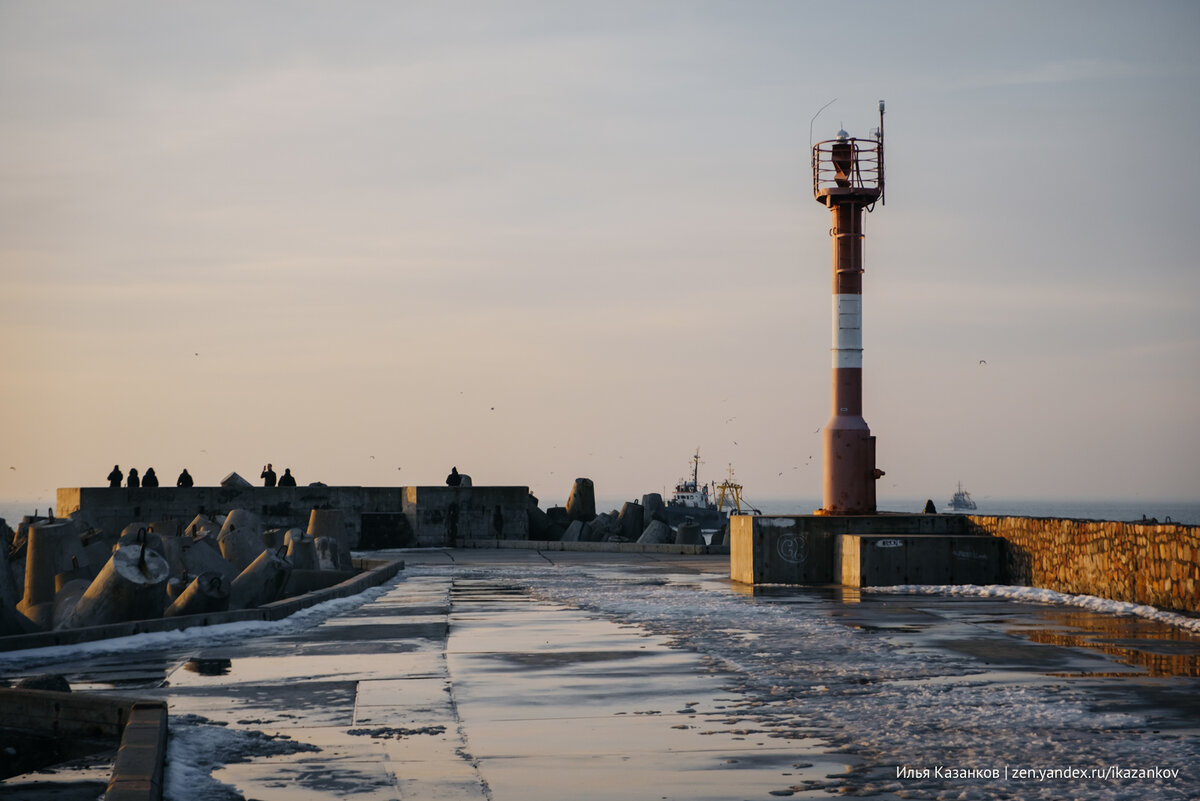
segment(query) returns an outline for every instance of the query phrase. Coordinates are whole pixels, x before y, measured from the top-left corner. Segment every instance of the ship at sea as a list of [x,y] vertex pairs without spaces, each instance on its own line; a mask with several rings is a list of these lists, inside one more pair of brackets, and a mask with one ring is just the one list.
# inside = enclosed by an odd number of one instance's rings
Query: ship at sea
[[688,521],[697,523],[705,530],[718,530],[727,523],[729,514],[742,514],[744,509],[748,512],[759,514],[760,512],[745,502],[741,495],[742,486],[734,481],[731,467],[729,479],[719,485],[714,483],[701,485],[697,479],[700,462],[699,448],[692,458],[691,476],[679,479],[671,496],[665,503],[668,525],[675,527]]
[[961,482],[958,481],[957,490],[948,504],[949,508],[955,511],[973,510],[977,509],[977,505],[970,496],[970,493],[963,489]]

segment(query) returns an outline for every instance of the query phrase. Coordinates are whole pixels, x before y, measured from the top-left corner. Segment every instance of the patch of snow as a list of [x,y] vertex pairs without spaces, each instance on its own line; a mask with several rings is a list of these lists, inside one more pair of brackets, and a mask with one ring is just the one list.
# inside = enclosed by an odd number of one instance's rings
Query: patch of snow
[[278,621],[246,621],[191,627],[186,629],[145,633],[102,640],[0,653],[0,669],[11,670],[94,656],[180,648],[191,649],[240,642],[250,637],[292,633],[318,625],[329,618],[357,608],[389,591],[398,579],[394,579],[379,586],[369,588],[358,594],[329,600],[299,611]]
[[165,768],[163,794],[164,801],[244,801],[244,796],[231,786],[212,777],[213,770],[228,764],[248,761],[254,757],[297,753],[303,751],[321,751],[317,746],[293,741],[285,737],[226,727],[195,715],[170,716],[167,758]]
[[1022,586],[998,585],[893,585],[895,586],[862,588],[862,592],[873,593],[964,596],[1010,599],[1014,600],[1046,604],[1074,606],[1114,615],[1132,615],[1179,627],[1200,635],[1200,619],[1162,610],[1152,606],[1111,600],[1089,595],[1068,594],[1046,589]]

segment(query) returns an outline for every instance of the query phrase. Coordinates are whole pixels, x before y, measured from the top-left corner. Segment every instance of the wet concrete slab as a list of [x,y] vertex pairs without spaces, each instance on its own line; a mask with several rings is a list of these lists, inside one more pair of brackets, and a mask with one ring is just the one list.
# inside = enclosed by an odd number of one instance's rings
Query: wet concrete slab
[[[555,604],[533,602],[494,582],[456,583],[447,656],[468,748],[487,782],[491,799],[638,799],[649,798],[728,799],[732,793],[754,798],[781,792],[808,770],[824,776],[845,766],[820,753],[816,743],[771,739],[764,732],[728,726],[728,705],[740,699],[728,695],[725,676],[694,653],[671,648],[666,639]],[[738,775],[721,774],[727,781],[713,782],[713,773],[736,770]]]

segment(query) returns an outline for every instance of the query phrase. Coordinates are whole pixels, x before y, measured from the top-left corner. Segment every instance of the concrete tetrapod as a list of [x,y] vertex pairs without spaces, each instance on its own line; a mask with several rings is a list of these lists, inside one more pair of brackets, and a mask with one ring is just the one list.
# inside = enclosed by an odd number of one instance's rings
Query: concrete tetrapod
[[78,602],[64,624],[64,628],[77,628],[161,617],[165,604],[169,566],[163,557],[149,548],[139,545],[124,545],[117,548]]
[[218,534],[202,534],[192,538],[182,537],[183,550],[181,557],[183,569],[176,574],[186,573],[191,576],[198,576],[207,572],[217,572],[223,575],[228,583],[238,576],[239,571],[222,556],[215,539]]
[[688,545],[704,545],[704,541],[700,524],[693,522],[686,522],[679,525],[676,532],[675,544]]
[[676,534],[666,523],[660,520],[652,520],[638,539],[637,542],[643,544],[671,544],[675,542]]
[[151,531],[151,527],[147,524],[142,522],[136,522],[128,525],[121,531],[117,542],[119,546],[145,543],[151,549],[157,552],[165,557],[160,535]]
[[265,549],[262,538],[262,528],[260,518],[255,514],[245,510],[236,509],[230,511],[223,524],[218,539],[222,556],[240,572],[245,570]]
[[618,519],[620,525],[622,538],[630,542],[636,541],[644,530],[644,507],[638,502],[625,502],[622,507]]
[[546,513],[542,510],[531,500],[526,508],[527,512],[529,539],[534,540],[548,540],[552,539],[553,522]]
[[587,522],[593,519],[596,515],[594,485],[591,479],[585,478],[576,478],[567,501],[566,508],[569,519]]
[[660,493],[649,493],[643,495],[642,499],[643,515],[644,524],[648,526],[652,520],[657,520],[667,524],[668,520],[665,503]]
[[330,537],[338,541],[339,567],[343,569],[351,569],[350,549],[357,543],[351,541],[351,537],[347,532],[342,510],[338,509],[311,509],[307,532],[308,536],[314,540],[321,537]]
[[68,581],[62,585],[56,594],[53,605],[52,628],[57,629],[64,628],[67,621],[79,601],[90,586],[92,580],[80,578]]
[[329,537],[319,537],[314,540],[318,561],[318,569],[325,570],[340,570],[340,544],[336,539]]
[[55,576],[73,565],[72,556],[76,563],[84,556],[75,524],[70,520],[36,522],[30,525],[27,534],[25,581],[24,596],[16,608],[42,630],[49,630],[53,621],[53,604],[55,593]]
[[31,633],[36,630],[34,624],[26,617],[17,611],[16,607],[21,598],[21,591],[20,586],[9,565],[5,560],[0,559],[0,636]]
[[197,576],[165,611],[163,617],[171,617],[179,615],[204,614],[225,611],[230,607],[231,582],[219,572],[209,571]]
[[207,516],[202,514],[196,516],[184,531],[185,535],[190,537],[196,539],[205,534],[211,534],[214,538],[218,537],[222,526]]
[[300,533],[298,529],[294,529],[294,536],[291,531],[287,540],[286,558],[292,563],[293,569],[300,570],[314,570],[319,569],[319,560],[315,540]]
[[271,550],[263,550],[255,560],[232,581],[229,609],[236,610],[252,608],[272,602],[279,599],[292,571],[292,565],[286,558]]

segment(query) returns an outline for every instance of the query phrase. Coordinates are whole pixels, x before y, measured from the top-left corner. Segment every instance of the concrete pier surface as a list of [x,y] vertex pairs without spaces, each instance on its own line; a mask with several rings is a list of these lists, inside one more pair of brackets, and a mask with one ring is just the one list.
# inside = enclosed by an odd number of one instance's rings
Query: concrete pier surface
[[[1185,799],[1200,795],[1200,637],[1164,623],[1079,609],[994,599],[869,593],[842,587],[750,587],[729,581],[729,557],[569,551],[436,549],[382,552],[405,560],[407,568],[383,586],[272,622],[258,621],[0,655],[0,679],[60,672],[80,691],[167,701],[170,715],[166,799],[512,799],[759,799],[851,795],[870,798]],[[37,798],[50,789],[97,797],[95,762],[0,782],[0,797]]]

